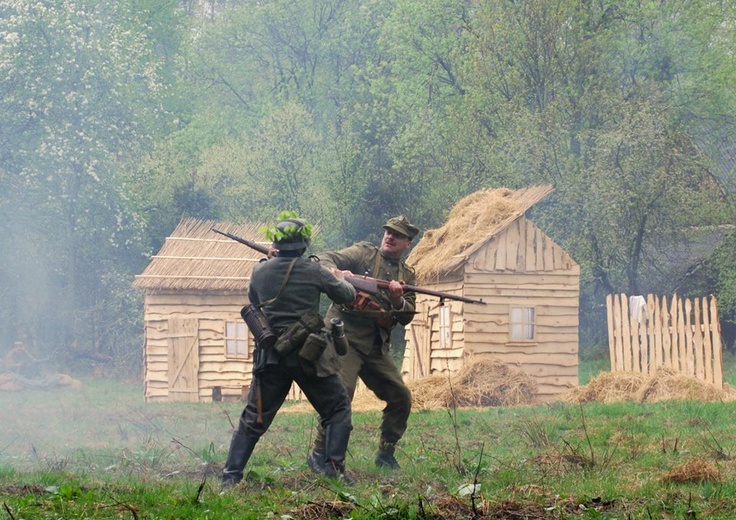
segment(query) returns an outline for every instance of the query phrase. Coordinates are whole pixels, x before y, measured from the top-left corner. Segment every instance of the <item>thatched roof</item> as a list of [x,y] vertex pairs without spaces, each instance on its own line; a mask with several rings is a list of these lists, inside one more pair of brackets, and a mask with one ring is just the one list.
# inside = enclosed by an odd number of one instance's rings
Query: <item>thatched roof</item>
[[264,242],[263,234],[258,232],[262,224],[251,224],[237,225],[232,223],[184,218],[165,241],[161,249],[141,275],[136,276],[133,286],[150,291],[174,290],[209,291],[234,291],[243,292],[247,290],[252,269],[264,256],[256,251],[231,239],[211,231],[213,227],[263,245],[268,246],[271,242]]
[[524,214],[527,210],[553,192],[553,186],[543,185],[514,190],[504,188],[479,190],[460,200],[453,208],[446,223],[440,228],[426,231],[406,261],[415,269],[419,283],[425,283],[440,276],[454,271],[466,262],[471,255],[497,236],[509,225]]

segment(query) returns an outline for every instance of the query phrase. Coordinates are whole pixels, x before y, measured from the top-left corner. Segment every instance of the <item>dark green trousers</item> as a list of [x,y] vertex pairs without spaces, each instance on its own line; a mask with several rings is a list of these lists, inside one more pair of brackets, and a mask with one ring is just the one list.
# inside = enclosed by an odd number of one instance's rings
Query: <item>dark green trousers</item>
[[291,389],[292,382],[296,382],[314,408],[320,415],[320,429],[329,428],[339,433],[344,441],[339,446],[341,453],[326,454],[333,457],[335,465],[342,471],[344,467],[349,433],[352,429],[350,400],[337,374],[322,378],[307,374],[300,366],[289,366],[281,359],[277,364],[268,364],[260,376],[261,414],[258,413],[258,395],[255,382],[251,387],[246,405],[241,414],[237,427],[233,433],[229,454],[223,474],[223,483],[237,484],[243,477],[243,471],[258,440],[269,428]]
[[[411,393],[404,383],[399,369],[387,349],[374,348],[370,354],[365,354],[350,346],[346,355],[341,358],[340,378],[344,385],[350,399],[352,401],[359,378],[379,399],[386,402],[380,427],[379,450],[385,448],[391,448],[401,439],[407,428],[407,424],[411,409]],[[314,450],[324,453],[324,430],[318,426],[318,432],[314,442]]]

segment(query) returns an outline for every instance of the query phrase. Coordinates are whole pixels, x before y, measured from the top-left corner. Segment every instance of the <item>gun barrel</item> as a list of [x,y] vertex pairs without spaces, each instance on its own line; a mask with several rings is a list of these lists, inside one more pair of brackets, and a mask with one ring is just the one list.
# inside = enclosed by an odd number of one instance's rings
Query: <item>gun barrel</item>
[[251,248],[267,256],[270,248],[261,245],[255,242],[251,241],[230,233],[219,230],[213,227],[211,230],[217,233],[227,237]]
[[[438,297],[441,299],[449,299],[468,303],[485,305],[487,303],[480,300],[473,299],[462,296],[407,284],[403,284],[404,290]],[[369,292],[374,292],[379,289],[387,289],[390,281],[355,275],[345,277],[348,282],[355,286],[355,288]]]
[[467,297],[430,289],[422,287],[404,284],[404,290],[411,291],[421,294],[425,294],[438,297],[441,299],[449,299],[469,303],[486,305],[486,303],[481,300],[472,299]]
[[443,299],[450,299],[467,303],[486,305],[486,302],[457,295],[414,286],[409,285],[405,285],[405,290],[408,290],[423,294],[440,297],[438,298]]

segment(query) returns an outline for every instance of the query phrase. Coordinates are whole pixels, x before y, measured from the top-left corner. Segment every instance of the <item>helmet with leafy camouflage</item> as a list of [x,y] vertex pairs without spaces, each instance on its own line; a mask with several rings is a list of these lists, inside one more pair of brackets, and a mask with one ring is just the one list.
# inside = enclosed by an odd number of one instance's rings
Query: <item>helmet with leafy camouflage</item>
[[265,230],[266,238],[273,241],[273,247],[281,251],[294,251],[307,248],[310,244],[313,231],[312,225],[304,219],[299,218],[297,213],[292,211],[282,211],[277,218],[277,224]]

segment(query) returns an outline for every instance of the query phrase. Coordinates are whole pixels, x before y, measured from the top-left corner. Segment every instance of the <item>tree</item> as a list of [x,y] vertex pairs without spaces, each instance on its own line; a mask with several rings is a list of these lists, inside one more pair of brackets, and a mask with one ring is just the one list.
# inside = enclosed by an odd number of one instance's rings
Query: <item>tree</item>
[[714,58],[733,10],[719,3],[661,2],[600,3],[564,1],[525,3],[502,0],[472,4],[475,15],[470,22],[472,56],[463,79],[469,93],[462,107],[471,132],[478,134],[476,159],[487,168],[475,182],[501,181],[512,186],[551,182],[557,189],[550,201],[536,209],[535,220],[581,263],[583,279],[583,312],[600,307],[601,293],[663,291],[667,288],[648,286],[642,275],[662,250],[668,248],[693,227],[730,221],[719,180],[709,174],[707,158],[698,144],[704,113],[726,101],[724,96],[710,96],[711,85],[703,85],[702,63],[717,63],[720,73],[733,70],[732,64]]
[[22,251],[25,268],[17,270],[17,258],[3,262],[14,274],[2,309],[4,320],[18,325],[3,331],[7,340],[21,330],[46,349],[104,348],[111,295],[131,280],[121,279],[121,267],[137,257],[133,249],[139,239],[139,220],[125,208],[125,189],[115,172],[126,167],[150,141],[150,130],[162,116],[161,103],[166,88],[158,80],[158,65],[146,27],[130,3],[77,0],[4,2],[0,25],[3,58],[0,62],[0,128],[11,129],[0,138],[4,190],[0,207],[10,225],[9,243],[23,244],[14,251]]

